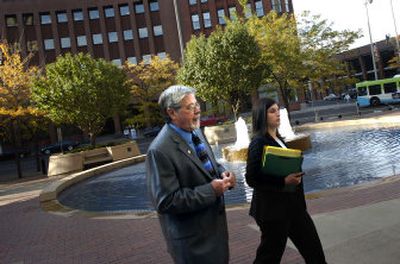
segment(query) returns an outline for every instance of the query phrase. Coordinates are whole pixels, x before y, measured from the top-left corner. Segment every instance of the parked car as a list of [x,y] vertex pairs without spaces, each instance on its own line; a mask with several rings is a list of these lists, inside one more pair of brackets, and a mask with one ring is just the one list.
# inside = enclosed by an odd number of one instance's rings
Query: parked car
[[224,116],[205,116],[200,118],[200,125],[201,127],[208,126],[213,126],[221,124],[225,122],[228,118]]
[[332,101],[339,100],[340,98],[340,97],[332,93],[328,95],[324,97],[323,96],[323,100],[328,101]]
[[143,131],[143,135],[148,138],[157,136],[157,135],[161,129],[161,127],[159,126],[154,126],[156,127],[145,128]]
[[65,140],[65,141],[55,143],[55,144],[48,145],[41,148],[41,153],[45,155],[49,155],[54,153],[58,153],[64,151],[70,151],[80,145],[80,143],[76,141]]

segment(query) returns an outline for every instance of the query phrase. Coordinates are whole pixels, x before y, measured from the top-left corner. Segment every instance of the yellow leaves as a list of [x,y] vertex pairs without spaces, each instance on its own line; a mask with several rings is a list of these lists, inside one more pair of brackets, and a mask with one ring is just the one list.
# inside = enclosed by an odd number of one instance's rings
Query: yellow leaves
[[28,67],[28,61],[21,58],[20,54],[16,51],[13,52],[9,46],[5,43],[0,43],[0,50],[2,54],[2,65],[0,65],[0,107],[14,110],[25,106],[29,103],[31,92],[31,86],[33,78],[38,74],[38,69],[35,67]]

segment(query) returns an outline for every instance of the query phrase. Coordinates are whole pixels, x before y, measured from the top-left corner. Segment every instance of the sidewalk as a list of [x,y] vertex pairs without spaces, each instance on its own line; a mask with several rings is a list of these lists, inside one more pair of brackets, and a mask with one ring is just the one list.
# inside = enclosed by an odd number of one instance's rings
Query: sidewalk
[[[172,263],[166,249],[157,218],[151,217],[138,219],[132,214],[95,217],[87,217],[77,214],[47,213],[40,208],[38,196],[42,188],[52,180],[47,178],[40,178],[33,181],[4,184],[0,185],[0,263],[80,263],[84,264],[113,263]],[[316,223],[325,251],[328,263],[352,264],[357,263],[397,263],[400,258],[400,202],[400,175],[362,185],[308,194],[308,208]],[[230,238],[231,263],[251,263],[258,245],[260,234],[254,222],[248,215],[248,205],[228,209],[228,219]],[[282,263],[305,263],[289,242],[284,255]]]

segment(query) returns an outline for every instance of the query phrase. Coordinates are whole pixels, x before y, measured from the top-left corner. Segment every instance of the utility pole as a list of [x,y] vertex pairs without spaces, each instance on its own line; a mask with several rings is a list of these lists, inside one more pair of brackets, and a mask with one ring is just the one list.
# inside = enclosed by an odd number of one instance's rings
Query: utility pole
[[374,44],[372,40],[372,36],[371,31],[369,18],[368,7],[368,3],[370,4],[374,1],[372,0],[366,0],[365,3],[367,18],[369,34],[370,42],[370,46],[372,59],[374,72],[375,80],[378,80],[378,78],[376,64],[374,53]]

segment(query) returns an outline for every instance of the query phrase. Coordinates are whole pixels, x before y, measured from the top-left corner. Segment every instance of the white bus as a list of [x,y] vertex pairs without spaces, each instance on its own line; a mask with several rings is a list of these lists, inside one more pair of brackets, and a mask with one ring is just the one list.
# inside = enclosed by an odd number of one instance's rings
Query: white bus
[[361,82],[356,84],[357,94],[357,102],[360,107],[375,106],[382,104],[400,103],[400,77],[393,77],[395,78],[390,78],[378,80]]

